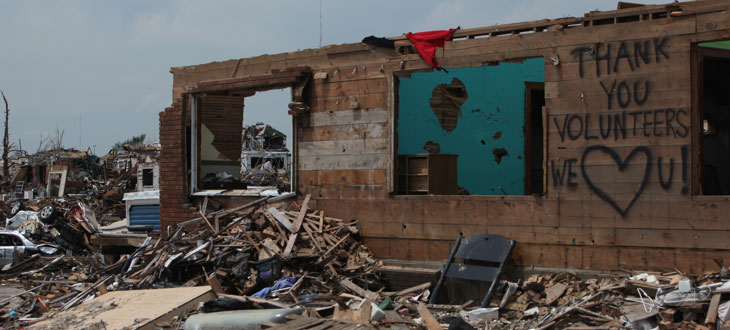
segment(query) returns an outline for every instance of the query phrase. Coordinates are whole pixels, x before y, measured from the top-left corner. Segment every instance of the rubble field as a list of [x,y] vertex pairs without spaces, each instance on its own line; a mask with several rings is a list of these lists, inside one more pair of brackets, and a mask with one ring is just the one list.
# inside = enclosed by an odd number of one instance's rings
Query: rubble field
[[[618,329],[622,328],[641,329],[670,328],[695,329],[721,328],[728,320],[730,309],[726,293],[730,293],[727,270],[718,266],[718,273],[690,278],[681,273],[624,272],[592,278],[582,278],[570,272],[533,275],[523,279],[501,278],[489,305],[484,307],[472,300],[455,304],[428,304],[435,283],[425,283],[408,288],[390,289],[378,269],[383,265],[359,240],[357,222],[328,217],[324,212],[308,209],[308,197],[300,205],[285,198],[265,197],[235,208],[200,213],[200,217],[178,225],[167,238],[149,237],[135,251],[116,260],[105,257],[87,242],[80,242],[79,251],[70,248],[60,255],[34,255],[5,269],[0,275],[3,284],[26,289],[0,302],[0,306],[6,306],[10,298],[22,300],[12,308],[2,307],[1,319],[5,328],[36,327],[42,329],[53,323],[82,328],[112,328],[117,323],[101,319],[89,324],[69,323],[68,313],[91,318],[102,313],[124,312],[125,304],[114,301],[114,292],[143,293],[151,289],[204,290],[213,296],[164,320],[132,319],[126,328],[204,329],[223,324],[278,329],[342,329],[354,327],[413,329]],[[87,230],[80,225],[77,232],[83,233]]]
[[[240,206],[220,209],[221,205],[203,200],[198,207],[199,216],[160,233],[159,225],[137,228],[124,218],[129,215],[126,195],[143,192],[151,180],[141,178],[139,169],[154,169],[157,149],[145,148],[99,159],[88,153],[60,150],[44,155],[53,162],[19,163],[7,187],[33,188],[21,196],[17,190],[0,208],[6,220],[5,230],[0,232],[0,321],[5,329],[33,328],[126,329],[191,329],[234,328],[288,330],[310,329],[331,330],[366,328],[419,329],[718,329],[730,325],[730,277],[719,259],[716,273],[695,277],[685,275],[680,270],[664,273],[625,270],[592,276],[567,271],[552,273],[532,273],[516,279],[503,274],[500,265],[492,294],[482,301],[489,287],[480,276],[473,282],[432,274],[433,279],[419,284],[418,279],[427,279],[422,268],[412,268],[408,286],[386,279],[387,268],[360,240],[357,220],[331,218],[322,211],[309,209],[309,195],[298,204],[292,192],[261,198]],[[126,252],[107,253],[94,238],[110,234],[134,237],[137,243],[125,245]],[[461,272],[472,266],[465,259],[456,264],[454,251],[442,270],[446,273],[453,261]],[[483,245],[474,253],[499,254],[495,245]],[[43,165],[48,175],[60,170],[65,176],[39,180]],[[509,241],[509,252],[518,242]]]

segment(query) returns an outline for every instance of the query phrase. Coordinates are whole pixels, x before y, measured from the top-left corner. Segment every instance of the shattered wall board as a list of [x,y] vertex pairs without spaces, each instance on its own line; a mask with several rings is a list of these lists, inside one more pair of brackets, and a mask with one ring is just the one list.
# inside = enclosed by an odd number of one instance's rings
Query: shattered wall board
[[[410,78],[401,78],[399,83],[398,154],[412,154],[428,152],[434,144],[438,144],[440,154],[458,154],[458,184],[474,195],[519,195],[524,193],[525,166],[524,161],[525,138],[523,129],[525,121],[525,82],[544,82],[544,58],[533,58],[520,63],[504,63],[494,66],[448,68],[448,72],[413,73]],[[467,92],[462,94],[457,91],[461,85]]]

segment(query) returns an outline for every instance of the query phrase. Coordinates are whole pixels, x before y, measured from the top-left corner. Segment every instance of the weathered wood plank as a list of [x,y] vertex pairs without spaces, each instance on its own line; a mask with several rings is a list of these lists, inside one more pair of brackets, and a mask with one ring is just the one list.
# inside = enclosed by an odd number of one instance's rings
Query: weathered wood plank
[[361,110],[349,110],[326,112],[318,112],[310,114],[310,126],[313,127],[333,125],[362,124],[383,123],[388,121],[389,119],[388,111],[381,109],[365,109]]
[[304,142],[300,142],[298,148],[303,155],[313,156],[320,155],[348,155],[371,154],[380,154],[386,152],[388,147],[389,141],[388,139],[360,139],[356,140],[344,140],[326,141]]
[[389,158],[387,154],[368,154],[364,155],[341,155],[305,156],[300,156],[299,166],[299,170],[335,170],[358,169],[385,169],[388,163]]

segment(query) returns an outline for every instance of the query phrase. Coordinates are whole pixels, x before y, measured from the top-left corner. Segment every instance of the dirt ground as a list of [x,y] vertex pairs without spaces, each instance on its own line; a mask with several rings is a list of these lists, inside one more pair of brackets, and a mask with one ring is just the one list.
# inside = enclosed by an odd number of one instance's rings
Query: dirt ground
[[24,303],[24,299],[20,298],[21,297],[9,298],[19,294],[24,291],[25,291],[21,285],[17,283],[9,282],[2,282],[0,285],[0,307],[5,308],[10,311],[15,310]]

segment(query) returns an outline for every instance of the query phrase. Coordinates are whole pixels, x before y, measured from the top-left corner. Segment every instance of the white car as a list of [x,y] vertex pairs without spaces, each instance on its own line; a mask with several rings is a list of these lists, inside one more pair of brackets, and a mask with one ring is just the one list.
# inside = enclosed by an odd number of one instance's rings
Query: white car
[[37,245],[29,240],[19,232],[7,230],[0,230],[0,269],[5,269],[10,266],[15,262],[19,262],[33,254],[39,253],[42,255],[53,255],[63,251],[58,247],[53,245],[45,244]]

